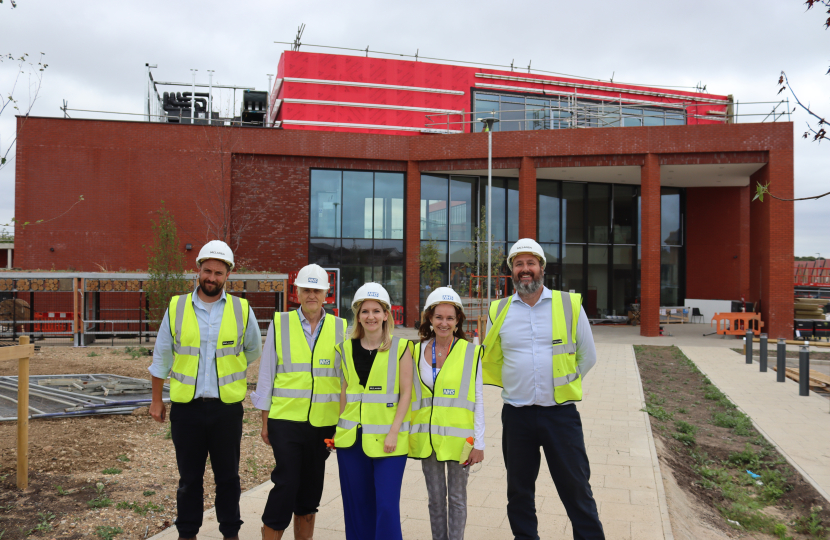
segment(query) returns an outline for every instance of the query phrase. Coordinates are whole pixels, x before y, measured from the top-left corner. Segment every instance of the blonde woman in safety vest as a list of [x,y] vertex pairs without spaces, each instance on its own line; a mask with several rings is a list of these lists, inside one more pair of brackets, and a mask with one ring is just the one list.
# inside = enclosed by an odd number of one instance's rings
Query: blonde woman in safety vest
[[590,485],[590,466],[586,451],[580,416],[574,403],[582,400],[582,380],[596,362],[596,353],[589,321],[582,307],[580,294],[549,290],[543,284],[546,257],[540,245],[531,239],[521,239],[512,246],[507,260],[516,294],[491,303],[482,366],[484,383],[502,387],[502,448],[507,475],[507,516],[515,538],[539,538],[535,502],[535,485],[540,465],[540,447],[543,448],[549,471],[572,525],[574,539],[604,539],[604,533]]
[[378,283],[367,283],[358,289],[353,300],[354,326],[351,336],[338,347],[338,359],[342,368],[343,378],[340,399],[340,412],[334,442],[337,452],[347,540],[401,540],[400,507],[400,494],[409,445],[410,403],[412,388],[412,361],[409,341],[392,337],[393,320],[389,295]]
[[160,325],[149,370],[152,376],[152,401],[149,412],[156,421],[164,422],[167,408],[161,398],[164,380],[170,376],[171,432],[180,478],[177,493],[177,516],[175,523],[181,540],[195,538],[202,524],[204,495],[203,482],[206,461],[209,455],[216,485],[215,509],[220,531],[226,539],[237,539],[241,524],[239,504],[241,492],[238,472],[243,419],[243,401],[247,394],[247,366],[259,358],[262,350],[260,329],[247,300],[224,293],[224,286],[234,266],[233,252],[223,241],[214,240],[203,246],[197,259],[199,286],[191,293],[173,297]]
[[[428,296],[421,320],[419,332],[422,341],[414,350],[415,373],[410,432],[410,446],[409,457],[420,459],[428,492],[430,520],[433,540],[463,540],[467,514],[467,486],[469,466],[482,461],[484,457],[484,430],[483,382],[480,365],[482,348],[467,341],[463,327],[465,316],[460,296],[449,287],[438,287]],[[468,456],[461,456],[469,440],[473,440],[473,447]]]
[[325,312],[323,306],[329,286],[328,273],[318,265],[311,263],[300,270],[295,281],[301,306],[296,310],[275,314],[268,331],[256,391],[251,395],[254,406],[262,410],[261,439],[272,448],[276,463],[270,478],[274,484],[269,494],[262,516],[262,540],[279,540],[293,518],[295,540],[311,540],[324,485],[325,462],[329,454],[325,441],[333,436],[340,410],[340,367],[335,355],[335,345],[344,340],[347,324],[345,320]]

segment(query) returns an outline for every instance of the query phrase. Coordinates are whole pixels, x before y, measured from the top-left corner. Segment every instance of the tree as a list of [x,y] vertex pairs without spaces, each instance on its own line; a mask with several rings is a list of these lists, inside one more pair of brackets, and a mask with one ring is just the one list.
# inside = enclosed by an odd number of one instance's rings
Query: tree
[[[0,170],[6,166],[10,160],[9,156],[15,146],[16,139],[23,127],[38,97],[42,85],[43,73],[48,66],[42,61],[45,54],[41,52],[37,62],[29,59],[28,52],[17,58],[11,54],[0,54],[0,62],[17,62],[16,75],[11,83],[11,87],[5,95],[0,95],[0,116],[7,112],[16,111],[14,114],[23,118],[18,128],[18,132],[7,145],[0,141]],[[21,75],[27,82],[28,104],[24,107],[16,96],[19,91],[19,86],[21,82]]]
[[151,221],[154,244],[150,247],[145,246],[148,256],[148,280],[144,283],[144,288],[148,301],[147,317],[152,329],[157,330],[172,297],[187,291],[188,283],[184,276],[185,264],[185,259],[179,244],[177,228],[174,217],[165,207],[162,200],[162,207],[157,211],[158,221]]
[[[487,257],[488,247],[487,240],[486,207],[482,206],[480,210],[480,223],[473,231],[473,242],[471,246],[462,250],[465,259],[473,261],[462,263],[469,286],[478,288],[474,292],[479,293],[483,288],[486,292],[486,284],[470,283],[470,275],[486,275],[487,269]],[[503,243],[499,242],[492,249],[490,261],[491,267],[491,274],[495,276],[501,274],[502,267],[506,259]],[[458,294],[467,294],[470,290],[464,291],[462,287]],[[495,239],[491,234],[491,241],[495,243]]]
[[[830,124],[823,115],[813,110],[809,104],[805,105],[798,97],[788,79],[786,72],[782,70],[778,82],[779,94],[788,90],[795,100],[796,106],[794,110],[800,108],[808,114],[807,129],[801,137],[807,139],[812,138],[813,142],[819,142],[830,138],[824,126]],[[830,192],[813,196],[791,199],[778,197],[769,191],[769,184],[757,183],[756,188],[756,194],[753,200],[759,200],[763,202],[764,196],[768,195],[776,200],[787,201],[816,200],[828,196]],[[828,17],[824,23],[825,30],[830,29],[830,0],[805,0],[807,11],[819,6],[825,7]],[[824,74],[830,76],[830,69]]]
[[421,245],[420,252],[420,258],[421,282],[422,286],[427,286],[433,289],[441,286],[441,282],[442,274],[440,270],[441,262],[440,252],[436,241],[431,237],[426,243]]

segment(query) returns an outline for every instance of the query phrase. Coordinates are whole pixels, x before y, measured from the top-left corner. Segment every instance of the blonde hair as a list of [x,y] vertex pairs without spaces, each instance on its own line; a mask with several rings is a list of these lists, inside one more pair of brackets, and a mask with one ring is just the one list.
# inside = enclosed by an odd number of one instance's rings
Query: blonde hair
[[[392,336],[390,325],[390,321],[394,321],[390,308],[383,302],[378,302],[388,317],[382,324],[382,341],[378,351],[382,352],[387,351],[391,348]],[[354,305],[352,309],[354,316],[354,324],[349,339],[361,339],[366,335],[362,325],[359,321],[359,314],[363,304],[367,300],[361,300],[358,304]]]

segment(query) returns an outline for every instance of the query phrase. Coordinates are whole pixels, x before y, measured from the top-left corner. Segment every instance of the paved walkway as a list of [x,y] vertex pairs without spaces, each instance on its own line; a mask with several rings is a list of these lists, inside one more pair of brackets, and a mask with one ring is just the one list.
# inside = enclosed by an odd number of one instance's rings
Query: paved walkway
[[[627,540],[673,539],[656,454],[646,413],[639,411],[643,406],[642,388],[631,345],[597,344],[598,362],[584,382],[585,400],[579,405],[592,472],[592,485],[608,540]],[[487,419],[485,461],[479,470],[470,476],[468,491],[468,515],[466,538],[513,539],[506,515],[506,484],[504,463],[501,450],[500,388],[485,386],[485,407]],[[431,538],[425,483],[419,461],[409,460],[403,482],[401,505],[403,535],[405,539],[422,540]],[[540,536],[544,538],[570,538],[572,534],[570,523],[557,494],[544,460],[537,484],[537,510],[540,526]],[[316,540],[345,539],[342,502],[340,494],[337,460],[329,458],[323,500],[317,519]],[[243,540],[260,539],[261,514],[272,483],[267,482],[243,494],[241,505],[243,526],[239,536]],[[221,538],[213,511],[208,511],[199,536]],[[153,540],[176,540],[177,534],[173,527],[156,536]],[[294,539],[290,527],[283,538]]]
[[[680,346],[681,350],[695,363],[702,372],[745,413],[752,418],[756,426],[778,449],[793,466],[830,502],[830,483],[830,400],[811,392],[809,396],[803,397],[798,396],[798,384],[788,379],[783,383],[776,382],[776,372],[771,369],[765,373],[761,373],[758,364],[746,365],[744,356],[726,349],[695,346]],[[772,364],[776,360],[773,349]]]

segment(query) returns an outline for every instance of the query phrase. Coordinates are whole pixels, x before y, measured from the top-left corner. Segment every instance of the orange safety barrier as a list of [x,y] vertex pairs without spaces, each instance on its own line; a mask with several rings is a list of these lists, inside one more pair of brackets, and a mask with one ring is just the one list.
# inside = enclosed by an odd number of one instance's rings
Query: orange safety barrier
[[403,306],[392,305],[391,310],[393,317],[395,325],[404,325],[404,310]]
[[814,261],[794,261],[794,284],[797,286],[816,286],[827,287],[830,283],[830,262],[826,259],[821,259]]
[[[73,312],[35,312],[34,316],[34,320],[40,320],[51,321],[46,323],[35,323],[33,331],[46,333],[53,332],[72,332],[72,324]],[[57,322],[58,319],[64,319],[65,322]]]
[[761,319],[760,314],[756,313],[737,312],[735,313],[716,313],[712,319],[711,325],[717,325],[717,334],[724,335],[731,335],[744,336],[748,330],[751,330],[755,336],[759,336],[764,323]]

